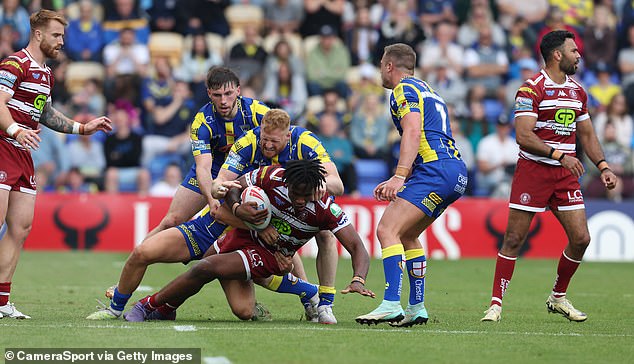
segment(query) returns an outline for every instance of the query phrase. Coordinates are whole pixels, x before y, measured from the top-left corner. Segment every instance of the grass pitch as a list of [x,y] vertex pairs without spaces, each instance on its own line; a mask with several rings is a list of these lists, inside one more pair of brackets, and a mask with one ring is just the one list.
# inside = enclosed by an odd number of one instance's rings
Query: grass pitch
[[[258,300],[270,308],[274,322],[241,322],[231,314],[218,283],[214,281],[180,308],[176,322],[129,323],[124,321],[88,321],[83,318],[95,310],[95,298],[103,299],[104,289],[116,282],[126,257],[121,254],[70,252],[23,252],[14,280],[12,300],[20,310],[32,316],[31,320],[0,320],[0,348],[171,348],[201,348],[203,357],[225,357],[232,363],[454,363],[551,363],[572,361],[578,363],[630,363],[634,354],[634,299],[631,264],[583,263],[569,288],[569,299],[590,316],[585,323],[569,322],[561,316],[546,313],[545,301],[552,287],[556,266],[556,260],[519,260],[506,298],[502,322],[485,324],[479,321],[488,305],[494,266],[494,260],[429,261],[428,265],[425,302],[431,317],[428,324],[407,329],[393,328],[387,325],[362,326],[354,322],[354,318],[375,308],[382,297],[383,276],[381,261],[373,261],[366,284],[379,296],[374,300],[355,295],[336,295],[335,312],[340,324],[329,326],[299,321],[304,311],[294,296],[277,294],[257,288]],[[179,264],[158,264],[149,268],[141,288],[146,291],[135,293],[131,302],[154,291],[188,268]],[[349,260],[340,260],[336,287],[341,290],[352,276]],[[316,281],[314,260],[306,259],[305,264],[310,280]],[[175,325],[187,326],[187,331],[176,331]],[[404,305],[408,293],[404,283]]]

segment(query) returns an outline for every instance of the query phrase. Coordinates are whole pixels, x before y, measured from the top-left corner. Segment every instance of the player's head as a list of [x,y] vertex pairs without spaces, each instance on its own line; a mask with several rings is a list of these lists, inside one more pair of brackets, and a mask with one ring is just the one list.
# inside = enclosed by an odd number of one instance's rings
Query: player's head
[[237,102],[240,91],[240,81],[237,75],[229,68],[222,66],[214,66],[209,69],[206,80],[206,84],[208,95],[216,111],[223,118],[227,119],[233,117],[237,111]]
[[260,137],[259,146],[264,156],[270,159],[280,154],[287,145],[290,138],[290,117],[288,113],[281,109],[270,109],[262,118],[260,129]]
[[411,46],[401,43],[397,43],[385,47],[383,56],[381,62],[380,69],[383,87],[390,89],[393,89],[399,82],[402,77],[406,76],[410,76],[414,74],[416,63],[416,54]]
[[65,28],[68,23],[60,13],[46,9],[42,9],[30,16],[30,43],[39,48],[45,57],[54,59],[58,56],[60,50],[64,44],[63,37],[65,33]]
[[295,210],[300,210],[304,208],[307,202],[312,201],[316,193],[326,182],[326,170],[318,159],[310,160],[293,160],[286,163],[284,175],[284,179],[288,189],[288,195]]
[[576,73],[579,61],[581,57],[576,44],[574,34],[568,31],[562,30],[557,30],[547,33],[543,38],[540,45],[540,50],[546,64],[547,65],[558,64],[561,71],[568,75],[572,75]]

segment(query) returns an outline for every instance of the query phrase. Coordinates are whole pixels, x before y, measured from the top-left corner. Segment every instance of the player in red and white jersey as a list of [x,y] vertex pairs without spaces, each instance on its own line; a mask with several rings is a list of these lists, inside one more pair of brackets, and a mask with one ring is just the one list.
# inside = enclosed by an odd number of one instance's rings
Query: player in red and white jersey
[[360,237],[340,207],[327,195],[316,201],[312,200],[325,183],[325,170],[319,160],[288,161],[285,168],[277,166],[264,166],[240,177],[238,182],[224,182],[222,186],[232,187],[225,201],[237,217],[252,216],[241,208],[240,191],[248,185],[255,185],[264,189],[271,202],[272,219],[268,227],[261,231],[235,229],[229,232],[214,245],[217,253],[206,257],[191,269],[174,280],[158,292],[139,301],[126,316],[139,321],[150,319],[164,319],[173,317],[172,312],[188,298],[197,293],[206,283],[220,279],[233,312],[241,319],[252,319],[255,315],[255,294],[251,278],[264,278],[274,275],[284,274],[291,270],[291,257],[304,244],[321,230],[331,230],[351,256],[354,275],[351,282],[341,293],[355,292],[368,297],[375,297],[374,293],[364,287],[369,265],[369,256]]
[[45,63],[47,58],[56,58],[63,44],[64,31],[67,21],[59,13],[43,9],[31,15],[30,20],[31,31],[29,44],[23,49],[0,62],[0,225],[7,223],[7,231],[0,239],[0,317],[6,317],[22,319],[30,317],[17,310],[9,301],[11,281],[17,265],[21,248],[31,228],[34,211],[36,184],[30,149],[37,149],[41,140],[38,135],[40,123],[62,133],[92,134],[99,130],[111,131],[110,120],[104,117],[97,118],[85,124],[81,124],[70,119],[52,107],[50,96],[54,80],[50,69]]
[[540,45],[541,53],[545,61],[545,67],[534,77],[526,81],[517,93],[515,105],[516,140],[520,147],[520,156],[512,182],[508,222],[502,246],[497,258],[490,306],[481,321],[500,321],[501,315],[502,299],[510,282],[520,250],[525,241],[534,215],[549,208],[559,221],[566,232],[568,243],[559,260],[554,287],[546,303],[548,312],[558,313],[572,321],[586,321],[587,315],[574,307],[566,297],[567,288],[572,277],[579,265],[590,240],[583,199],[578,180],[585,171],[584,167],[576,156],[575,143],[578,138],[587,154],[601,172],[601,179],[607,189],[614,189],[617,179],[604,159],[604,154],[596,136],[587,109],[587,95],[580,84],[569,76],[575,74],[581,57],[574,40],[574,35],[567,31],[552,31],[544,36]]

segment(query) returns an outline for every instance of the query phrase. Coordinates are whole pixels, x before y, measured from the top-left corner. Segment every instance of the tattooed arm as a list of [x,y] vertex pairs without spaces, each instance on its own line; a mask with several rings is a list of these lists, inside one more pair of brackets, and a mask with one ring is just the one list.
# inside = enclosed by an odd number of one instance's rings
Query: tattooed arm
[[69,134],[73,132],[74,121],[64,115],[59,111],[52,107],[51,103],[47,102],[44,107],[39,121],[42,124],[56,131]]

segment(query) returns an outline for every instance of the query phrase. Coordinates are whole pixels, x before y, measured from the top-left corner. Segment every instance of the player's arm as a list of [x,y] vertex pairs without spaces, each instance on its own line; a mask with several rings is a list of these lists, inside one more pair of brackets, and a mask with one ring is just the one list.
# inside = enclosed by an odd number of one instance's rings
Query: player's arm
[[[253,202],[247,203],[242,203],[241,198],[241,193],[244,188],[247,187],[247,175],[243,175],[233,182],[236,184],[229,189],[225,197],[225,205],[230,209],[232,216],[240,221],[240,226],[230,225],[237,227],[246,227],[241,221],[246,221],[255,224],[262,223],[268,215],[268,209],[256,210],[257,203]],[[255,171],[251,173],[256,173]]]
[[326,189],[330,195],[337,196],[341,196],[344,192],[344,186],[335,164],[331,161],[322,164],[326,171]]
[[194,156],[194,160],[196,165],[196,176],[199,186],[201,193],[205,198],[212,212],[218,207],[219,203],[212,195],[211,191],[213,179],[211,173],[213,158],[210,153],[202,153]]
[[582,145],[585,152],[601,173],[601,179],[607,189],[611,189],[615,188],[617,181],[617,177],[609,167],[608,163],[604,160],[604,154],[593,127],[589,118],[578,123],[576,127],[578,137]]
[[223,166],[220,170],[216,178],[212,181],[211,192],[214,198],[220,199],[225,197],[227,193],[232,187],[239,188],[238,183],[237,185],[235,179],[238,178],[238,174],[234,172],[227,169]]
[[370,290],[365,287],[365,280],[367,276],[369,268],[369,255],[360,237],[357,232],[351,224],[350,224],[338,230],[335,234],[336,238],[340,241],[343,246],[350,254],[353,268],[353,277],[350,283],[342,292],[343,293],[356,292],[364,296],[375,297],[375,294]]
[[91,120],[85,124],[77,122],[65,116],[64,114],[52,107],[51,102],[46,102],[43,109],[39,122],[53,130],[68,134],[93,134],[97,131],[102,130],[100,131],[108,132],[112,130],[111,120],[104,116]]
[[375,197],[380,200],[387,200],[391,201],[395,199],[398,192],[411,172],[411,168],[418,153],[421,136],[421,114],[417,111],[412,111],[405,114],[401,120],[401,126],[403,131],[400,144],[400,149],[397,168],[394,175],[388,180],[377,187],[374,192]]
[[24,147],[27,148],[37,149],[39,146],[39,142],[41,142],[41,138],[37,134],[41,131],[37,130],[32,130],[24,128],[14,121],[7,105],[12,97],[8,92],[0,92],[0,127]]

